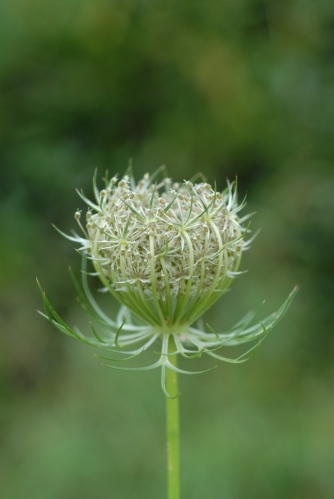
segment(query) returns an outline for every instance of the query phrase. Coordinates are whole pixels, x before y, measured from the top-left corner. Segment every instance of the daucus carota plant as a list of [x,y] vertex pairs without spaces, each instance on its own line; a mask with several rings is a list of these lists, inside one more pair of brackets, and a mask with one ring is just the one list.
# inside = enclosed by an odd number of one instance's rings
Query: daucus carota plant
[[[82,284],[72,275],[81,306],[91,318],[91,336],[87,337],[76,328],[71,328],[59,317],[42,290],[44,303],[44,316],[60,331],[91,345],[117,354],[114,358],[102,357],[109,367],[127,370],[161,369],[161,385],[166,396],[167,420],[168,498],[179,499],[179,434],[177,373],[195,374],[177,367],[177,355],[189,358],[207,354],[215,359],[235,363],[244,362],[254,353],[263,339],[286,312],[295,290],[290,295],[278,311],[253,325],[256,314],[251,313],[225,333],[216,332],[208,325],[206,331],[196,325],[204,314],[226,291],[235,277],[240,274],[239,267],[242,254],[250,245],[248,215],[240,218],[239,214],[246,203],[238,204],[236,183],[228,183],[222,194],[206,182],[185,181],[181,184],[174,183],[167,177],[157,181],[161,168],[151,175],[147,174],[136,184],[131,172],[119,180],[115,176],[109,181],[106,177],[104,189],[98,190],[94,176],[93,186],[95,201],[88,200],[81,191],[77,193],[89,207],[84,218],[78,209],[75,214],[81,234],[63,235],[75,243],[82,256]],[[93,265],[93,274],[99,277],[105,291],[110,293],[122,304],[115,320],[106,315],[94,298],[88,284],[88,261]],[[160,352],[152,365],[141,367],[128,367],[118,361],[132,359],[153,345]],[[251,341],[256,342],[235,360],[219,354],[218,349],[238,345]]]

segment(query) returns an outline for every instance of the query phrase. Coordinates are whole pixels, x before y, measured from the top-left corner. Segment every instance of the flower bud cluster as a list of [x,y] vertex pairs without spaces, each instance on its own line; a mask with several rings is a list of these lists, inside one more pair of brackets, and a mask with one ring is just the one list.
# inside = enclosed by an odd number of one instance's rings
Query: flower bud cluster
[[235,186],[231,183],[223,193],[218,192],[209,184],[186,181],[182,184],[173,184],[169,178],[154,184],[147,173],[137,184],[127,174],[119,181],[114,177],[101,192],[95,187],[96,205],[84,198],[90,207],[86,217],[86,227],[81,226],[86,236],[83,248],[88,257],[92,259],[95,268],[104,285],[125,305],[150,323],[191,323],[224,293],[238,269],[242,252],[249,244],[243,239],[248,229],[241,226],[238,213],[244,204],[238,205]]
[[[285,314],[297,289],[293,290],[278,311],[251,325],[259,311],[248,314],[227,332],[216,332],[208,325],[209,332],[193,325],[227,290],[233,278],[237,275],[242,252],[249,246],[251,239],[244,239],[250,230],[241,224],[251,216],[237,217],[245,203],[238,204],[235,184],[229,184],[221,194],[208,183],[185,181],[180,186],[167,177],[159,183],[153,183],[160,170],[150,176],[147,174],[136,184],[132,176],[126,175],[119,180],[115,177],[105,181],[104,190],[98,190],[94,179],[95,203],[78,192],[89,208],[86,214],[86,227],[80,208],[74,216],[84,235],[67,235],[57,229],[65,238],[80,244],[79,250],[83,255],[82,263],[81,286],[71,271],[80,304],[91,319],[90,324],[93,336],[87,336],[78,329],[69,327],[56,312],[38,283],[43,296],[44,312],[40,313],[62,332],[85,343],[117,354],[117,358],[100,357],[111,362],[108,367],[124,370],[144,370],[161,368],[161,385],[165,394],[170,397],[166,385],[166,373],[168,369],[181,373],[195,373],[177,367],[170,356],[179,354],[187,358],[199,357],[204,353],[218,360],[233,363],[241,363],[252,357],[265,337]],[[115,320],[103,311],[90,290],[87,266],[88,259],[92,261],[95,271],[106,289],[122,304]],[[158,360],[151,365],[140,367],[122,367],[119,362],[139,356],[156,342],[160,343]],[[236,358],[222,356],[216,351],[222,347],[241,345],[253,341],[257,343]],[[176,351],[169,350],[172,341]]]

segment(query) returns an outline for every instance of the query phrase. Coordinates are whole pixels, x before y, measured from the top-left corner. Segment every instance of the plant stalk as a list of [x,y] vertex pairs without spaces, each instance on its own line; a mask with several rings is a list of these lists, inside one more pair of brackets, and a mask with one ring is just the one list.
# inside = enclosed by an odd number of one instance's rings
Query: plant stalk
[[[180,499],[180,436],[179,411],[178,373],[168,368],[166,370],[166,388],[170,397],[166,397],[166,417],[167,439],[167,466],[168,488],[168,499]],[[168,352],[169,354],[173,353],[176,349],[173,335],[169,335]],[[176,367],[177,365],[177,355],[169,355],[168,360]]]

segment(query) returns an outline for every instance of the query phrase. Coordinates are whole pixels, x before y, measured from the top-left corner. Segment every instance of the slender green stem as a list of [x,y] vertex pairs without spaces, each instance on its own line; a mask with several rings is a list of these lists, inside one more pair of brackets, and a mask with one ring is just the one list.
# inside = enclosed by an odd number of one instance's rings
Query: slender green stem
[[[178,381],[178,373],[168,368],[166,370],[166,388],[170,397],[166,397],[166,415],[167,437],[167,463],[168,485],[168,499],[180,499],[180,439],[179,416],[179,404]],[[168,350],[168,354],[173,353],[176,349],[174,339],[171,334],[169,337]],[[169,355],[169,360],[175,367],[177,364],[177,355]]]

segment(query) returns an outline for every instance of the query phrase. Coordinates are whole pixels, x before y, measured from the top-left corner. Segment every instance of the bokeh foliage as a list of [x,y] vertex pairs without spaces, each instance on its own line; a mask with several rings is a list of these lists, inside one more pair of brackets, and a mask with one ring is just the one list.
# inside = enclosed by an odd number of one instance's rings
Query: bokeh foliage
[[[74,324],[85,324],[85,318],[79,313],[66,265],[79,266],[79,259],[70,244],[52,229],[50,221],[66,232],[75,227],[74,210],[82,206],[73,189],[82,186],[88,195],[94,168],[123,173],[131,156],[137,177],[165,163],[174,180],[184,180],[200,170],[221,188],[237,174],[241,195],[248,193],[248,211],[257,210],[252,227],[263,229],[241,265],[251,272],[237,279],[230,292],[205,318],[216,330],[230,325],[267,297],[266,313],[276,309],[297,282],[301,290],[284,320],[252,361],[242,366],[223,366],[203,376],[181,378],[183,496],[192,499],[215,498],[332,498],[334,493],[333,367],[334,127],[334,4],[329,0],[228,0],[224,1],[104,0],[2,0],[0,7],[0,62],[1,260],[0,470],[2,496],[7,499],[163,498],[165,487],[164,402],[156,373],[116,373],[99,366],[90,349],[62,336],[35,313],[42,303],[34,279],[37,274],[59,312]],[[105,307],[114,315],[118,305],[103,297]],[[189,368],[210,367],[209,360],[198,359]]]

